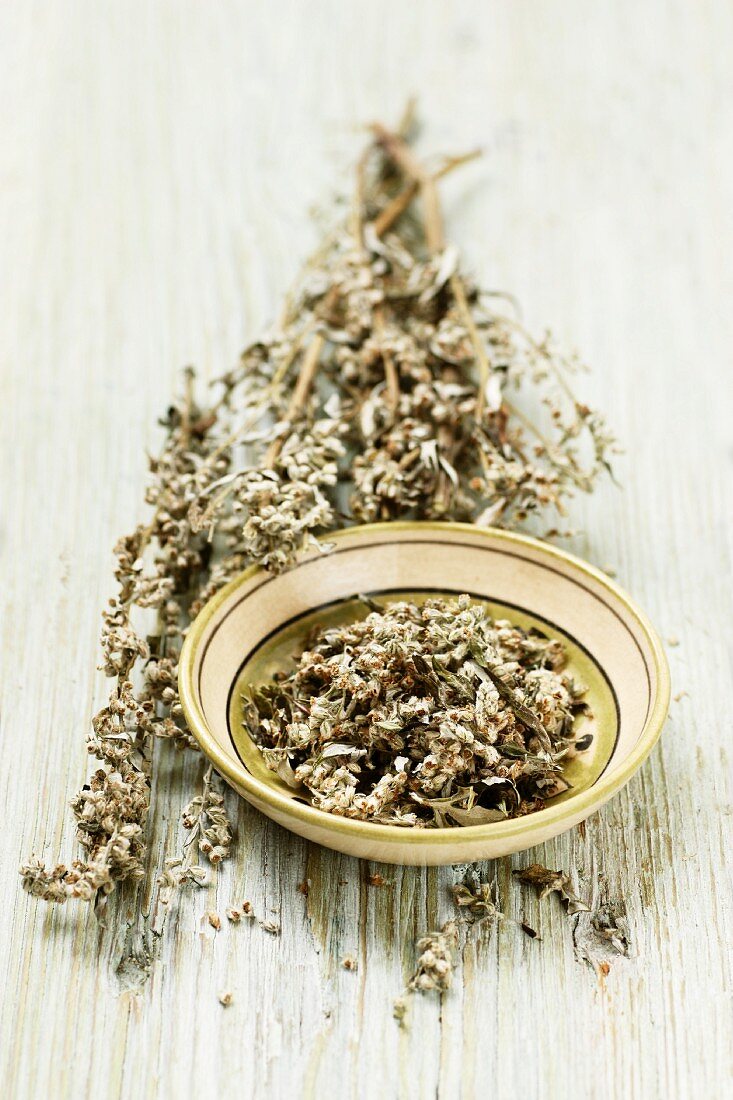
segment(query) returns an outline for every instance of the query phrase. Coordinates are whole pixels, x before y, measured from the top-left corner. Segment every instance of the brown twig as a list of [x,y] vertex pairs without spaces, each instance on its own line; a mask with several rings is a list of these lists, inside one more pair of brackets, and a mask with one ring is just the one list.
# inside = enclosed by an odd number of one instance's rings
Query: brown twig
[[[407,184],[384,208],[372,224],[372,228],[377,237],[381,237],[402,215],[409,207],[419,191],[419,183],[412,178]],[[467,153],[447,158],[445,163],[432,174],[432,179],[436,182],[443,178],[456,168],[465,164],[481,155],[481,150],[474,150]]]
[[377,141],[393,162],[402,170],[404,174],[416,184],[422,194],[425,211],[425,233],[427,246],[431,253],[439,253],[444,247],[444,237],[442,219],[435,181],[431,175],[422,165],[402,138],[378,123],[374,123],[371,128]]
[[410,181],[384,208],[372,223],[372,229],[377,237],[381,237],[402,215],[409,207],[418,192],[418,186],[415,181]]
[[459,275],[455,274],[450,278],[450,286],[471,338],[479,367],[479,382],[477,390],[475,417],[478,422],[482,420],[485,406],[487,385],[491,372],[491,368],[482,339],[476,325],[468,303],[463,283]]
[[[379,124],[373,124],[372,130],[377,140],[387,154],[411,180],[413,186],[421,192],[425,209],[425,234],[428,248],[433,255],[441,252],[445,246],[443,223],[435,177],[425,170],[402,139]],[[457,305],[470,334],[479,368],[479,382],[476,406],[476,420],[482,420],[485,405],[487,384],[491,369],[485,349],[471,312],[463,283],[459,275],[454,274],[449,281]]]
[[184,389],[184,395],[183,406],[181,416],[181,424],[182,432],[185,438],[189,437],[191,432],[192,418],[192,413],[194,405],[194,387],[195,373],[192,367],[188,366],[183,373],[185,378]]
[[405,176],[420,183],[426,177],[427,173],[405,141],[400,135],[389,130],[381,123],[373,123],[370,128],[376,140],[393,162],[401,169]]
[[[304,405],[316,374],[325,342],[325,338],[321,333],[317,333],[304,353],[297,382],[294,389],[286,412],[285,421],[291,424]],[[271,444],[266,457],[265,466],[271,467],[278,455],[283,445],[283,436],[279,435]]]
[[[400,386],[398,370],[390,353],[386,348],[380,347],[381,355],[384,367],[388,409],[393,416],[398,408],[400,394]],[[376,307],[374,311],[375,328],[382,339],[384,334],[384,320],[382,311],[380,307]]]

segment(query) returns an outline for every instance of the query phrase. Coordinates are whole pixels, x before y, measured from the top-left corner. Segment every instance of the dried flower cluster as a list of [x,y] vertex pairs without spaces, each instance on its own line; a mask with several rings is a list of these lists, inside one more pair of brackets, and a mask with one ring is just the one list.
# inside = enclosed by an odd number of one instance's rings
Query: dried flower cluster
[[185,846],[189,847],[196,843],[200,852],[204,854],[211,864],[216,864],[229,856],[232,837],[232,828],[225,809],[223,795],[213,787],[213,767],[209,766],[205,772],[202,792],[191,800],[182,813],[182,825],[191,832]]
[[[120,539],[115,548],[118,593],[104,612],[102,637],[103,669],[114,683],[107,703],[93,719],[87,749],[101,764],[71,803],[77,822],[77,836],[87,858],[49,869],[34,858],[20,869],[29,892],[53,902],[76,897],[101,903],[118,881],[143,877],[144,829],[149,806],[152,747],[155,738],[167,739],[182,748],[194,744],[185,725],[177,691],[177,659],[185,627],[201,576],[205,576],[210,549],[206,539],[194,533],[187,514],[205,476],[220,476],[229,461],[224,456],[212,457],[215,446],[209,435],[215,419],[195,404],[190,373],[182,406],[170,408],[164,423],[167,435],[162,453],[150,463],[152,479],[145,499],[155,509],[149,523]],[[214,862],[227,847],[231,836],[219,795],[213,790],[210,768],[205,782],[207,807],[219,800],[209,826],[215,826],[215,844],[199,846]],[[201,868],[181,868],[182,860],[167,860],[160,884],[167,890],[187,879],[197,882]],[[156,609],[159,618],[156,634],[144,636],[133,626],[134,609]],[[134,669],[143,666],[139,691],[133,684]]]
[[[165,416],[166,442],[160,455],[151,461],[150,518],[117,546],[119,593],[103,616],[104,669],[113,680],[109,703],[95,719],[88,747],[101,765],[72,803],[85,860],[49,869],[35,858],[21,869],[27,889],[52,901],[76,896],[100,901],[120,881],[145,874],[145,830],[155,738],[192,746],[177,697],[177,653],[191,619],[215,591],[252,562],[281,571],[337,524],[376,519],[444,517],[514,525],[551,510],[560,511],[574,490],[588,490],[607,463],[612,441],[600,417],[574,398],[567,383],[575,362],[558,353],[551,338],[532,339],[497,296],[484,294],[460,270],[456,251],[444,241],[436,181],[468,158],[458,156],[426,167],[410,151],[411,117],[394,133],[377,125],[358,165],[356,193],[347,222],[331,233],[306,268],[273,331],[245,349],[237,366],[218,381],[219,391],[207,409],[195,403],[191,372],[184,397]],[[514,404],[523,385],[543,414],[532,421]],[[169,859],[163,878],[199,880],[189,866]],[[221,819],[209,853],[217,859],[229,847]],[[155,609],[159,623],[149,638],[144,611]]]
[[342,816],[405,826],[478,824],[520,815],[541,807],[546,799],[567,786],[561,778],[562,761],[573,747],[574,716],[584,707],[581,688],[562,670],[566,657],[561,642],[490,617],[485,606],[464,595],[455,600],[429,599],[419,606],[409,602],[391,603],[348,625],[318,630],[292,671],[250,691],[244,717],[251,737],[259,744],[267,765],[292,785],[302,788],[316,808]]

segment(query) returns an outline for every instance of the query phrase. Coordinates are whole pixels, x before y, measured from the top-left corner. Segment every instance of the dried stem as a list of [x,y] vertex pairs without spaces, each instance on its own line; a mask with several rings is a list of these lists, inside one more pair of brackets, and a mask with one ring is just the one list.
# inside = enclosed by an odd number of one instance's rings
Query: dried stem
[[[384,365],[387,401],[387,406],[391,415],[394,416],[399,404],[400,390],[399,376],[391,352],[384,346],[382,352],[382,358]],[[375,331],[379,334],[384,334],[384,318],[382,308],[377,308],[374,313],[375,325]]]
[[410,181],[384,208],[371,225],[375,234],[379,239],[397,221],[408,208],[418,193],[419,188],[415,181]]
[[479,333],[466,297],[465,289],[462,281],[458,275],[454,274],[450,281],[451,288],[459,310],[471,338],[479,368],[479,383],[477,392],[476,413],[476,419],[480,422],[483,418],[486,400],[487,388],[491,372],[491,367],[489,363],[484,344]]
[[[405,212],[419,192],[420,188],[419,183],[412,178],[405,186],[384,208],[372,224],[372,229],[377,237],[381,237]],[[465,164],[481,155],[479,150],[474,150],[467,153],[447,158],[446,162],[436,171],[432,175],[432,179],[437,182],[456,168]]]

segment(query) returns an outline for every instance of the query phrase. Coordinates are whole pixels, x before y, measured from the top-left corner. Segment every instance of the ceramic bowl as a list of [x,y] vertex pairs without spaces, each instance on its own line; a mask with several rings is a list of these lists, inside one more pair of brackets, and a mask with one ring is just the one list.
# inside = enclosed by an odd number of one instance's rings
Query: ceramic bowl
[[[290,571],[274,577],[255,566],[230,583],[205,606],[188,633],[180,661],[180,696],[192,732],[221,775],[248,801],[281,825],[307,839],[351,855],[391,863],[434,865],[494,858],[532,847],[580,823],[623,787],[649,754],[661,732],[669,703],[669,674],[662,646],[651,624],[625,593],[606,576],[574,556],[527,536],[455,523],[389,523],[349,528],[334,535],[331,553],[306,556]],[[562,639],[569,653],[569,668],[586,686],[592,717],[583,718],[583,733],[593,734],[590,748],[573,760],[564,773],[572,786],[538,811],[520,818],[469,827],[415,829],[350,820],[315,809],[267,768],[242,724],[241,688],[266,681],[276,669],[287,666],[312,625],[361,617],[369,613],[356,594],[420,600],[429,596],[462,593],[486,602],[492,614]]]

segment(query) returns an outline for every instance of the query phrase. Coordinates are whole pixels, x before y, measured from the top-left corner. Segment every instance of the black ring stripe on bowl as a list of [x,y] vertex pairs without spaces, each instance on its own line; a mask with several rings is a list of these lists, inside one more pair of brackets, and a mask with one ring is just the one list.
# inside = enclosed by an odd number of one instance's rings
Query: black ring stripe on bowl
[[[642,659],[647,681],[647,705],[644,723],[648,720],[652,694],[652,681],[646,656],[636,636],[624,618],[605,600],[596,592],[565,572],[547,564],[541,560],[494,547],[477,545],[475,548],[487,553],[492,553],[519,559],[540,567],[565,579],[595,599],[618,620],[630,636]],[[216,624],[204,644],[199,660],[197,687],[201,699],[201,680],[205,656],[211,642],[222,625],[238,606],[254,592],[278,578],[268,574],[254,587],[250,587],[226,612]],[[453,544],[451,539],[411,539],[406,541],[398,540],[388,540],[368,544],[370,548],[381,548],[386,546],[405,545],[445,546]],[[349,552],[356,552],[357,548],[337,546],[328,553],[330,557]],[[321,563],[323,558],[314,558],[300,563],[296,568],[303,569],[314,563]]]

